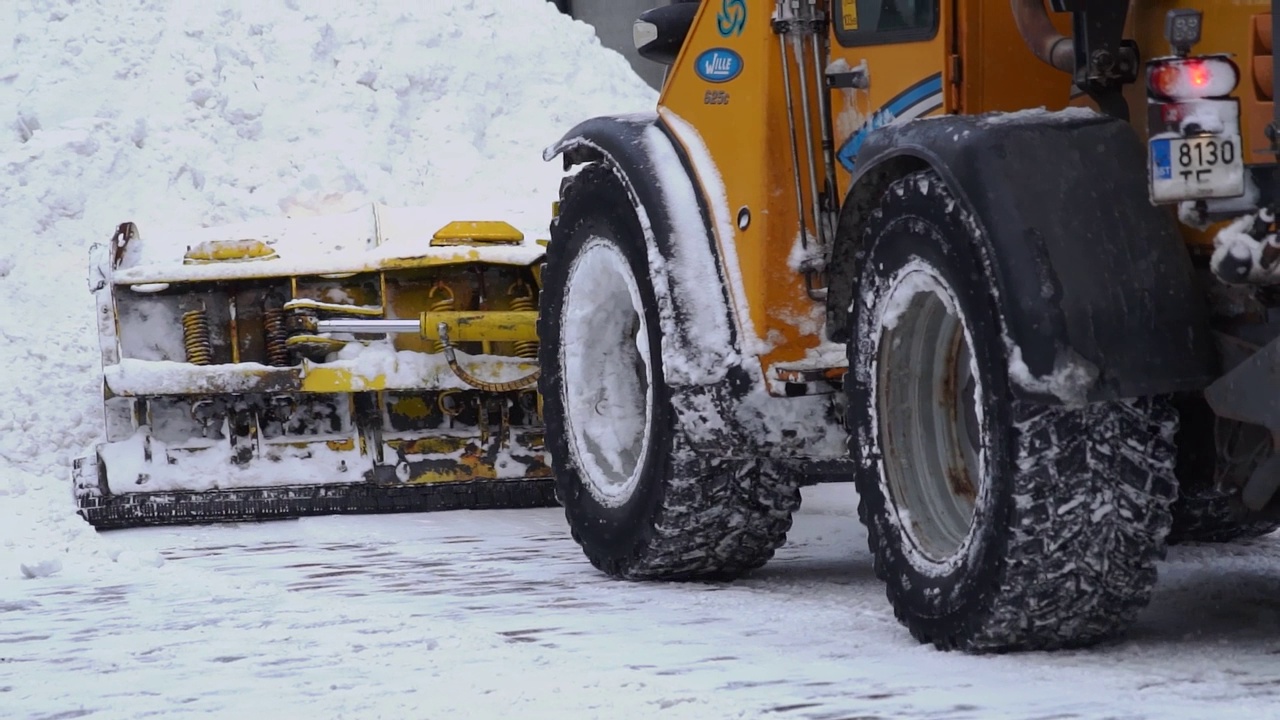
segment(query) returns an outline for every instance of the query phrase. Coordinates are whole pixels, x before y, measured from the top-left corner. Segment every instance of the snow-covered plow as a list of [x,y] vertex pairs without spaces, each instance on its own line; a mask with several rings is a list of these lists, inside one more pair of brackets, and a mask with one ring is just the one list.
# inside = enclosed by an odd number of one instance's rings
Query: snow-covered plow
[[120,224],[109,245],[96,247],[90,264],[104,372],[105,441],[73,464],[73,492],[81,514],[97,528],[278,518],[327,513],[547,506],[554,503],[536,386],[536,311],[544,244],[536,232],[501,221],[453,221],[432,209],[373,207],[342,215],[267,221],[144,237],[133,223]]

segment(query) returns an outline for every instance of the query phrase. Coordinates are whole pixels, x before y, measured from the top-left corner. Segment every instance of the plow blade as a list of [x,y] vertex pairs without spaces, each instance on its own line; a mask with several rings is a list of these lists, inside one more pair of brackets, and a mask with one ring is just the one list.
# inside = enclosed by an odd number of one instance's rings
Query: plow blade
[[103,368],[105,439],[72,466],[73,495],[80,514],[97,528],[281,519],[311,515],[541,507],[555,504],[536,387],[536,311],[545,241],[504,221],[456,221],[429,209],[374,207],[344,215],[253,223],[144,237],[132,222],[120,225],[108,246],[97,248],[91,267]]
[[[553,482],[546,478],[508,481],[476,481],[411,485],[381,485],[371,484],[299,485],[195,492],[183,491],[110,495],[85,495],[79,499],[80,514],[97,529],[104,530],[151,526],[275,520],[318,515],[392,513],[456,510],[513,509],[548,507],[556,505]],[[74,471],[78,477],[95,472],[81,458]]]

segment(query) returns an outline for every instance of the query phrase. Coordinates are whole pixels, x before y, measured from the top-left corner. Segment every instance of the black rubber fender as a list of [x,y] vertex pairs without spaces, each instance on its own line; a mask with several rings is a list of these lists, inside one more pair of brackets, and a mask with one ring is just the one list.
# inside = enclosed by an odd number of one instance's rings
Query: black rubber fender
[[1219,362],[1210,336],[1206,303],[1171,212],[1149,203],[1145,151],[1133,128],[1121,121],[1079,109],[1060,113],[939,117],[888,126],[870,135],[857,156],[853,182],[844,205],[831,268],[827,323],[834,341],[846,341],[861,241],[861,216],[889,183],[907,173],[930,166],[974,217],[989,248],[1006,331],[1031,376],[1039,381],[1061,371],[1065,362],[1085,368],[1095,376],[1079,398],[1062,398],[1037,382],[1013,384],[1018,397],[1045,402],[1098,401],[1202,389],[1217,376]]
[[[547,161],[561,155],[566,171],[600,165],[611,170],[621,183],[644,229],[653,284],[659,307],[664,379],[671,393],[671,402],[690,445],[723,456],[756,457],[777,449],[760,446],[768,419],[739,412],[740,401],[763,382],[759,367],[745,362],[738,323],[731,305],[724,268],[712,233],[709,206],[682,146],[656,114],[592,118],[577,125],[543,153]],[[553,219],[552,244],[557,237]]]
[[[656,115],[599,116],[580,123],[544,151],[546,161],[562,155],[565,169],[589,163],[600,163],[611,169],[623,184],[652,244],[650,264],[659,298],[669,309],[662,319],[664,335],[664,357],[670,371],[666,382],[676,386],[708,385],[728,378],[736,385],[743,383],[742,371],[738,332],[732,313],[722,266],[712,235],[707,203],[682,149]],[[714,283],[719,293],[705,290]],[[701,222],[689,222],[695,213]],[[684,213],[683,222],[672,214]]]

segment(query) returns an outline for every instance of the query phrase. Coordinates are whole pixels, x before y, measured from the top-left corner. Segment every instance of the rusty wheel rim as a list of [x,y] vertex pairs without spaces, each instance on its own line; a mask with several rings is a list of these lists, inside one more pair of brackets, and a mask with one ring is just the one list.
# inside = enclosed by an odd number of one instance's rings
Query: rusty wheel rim
[[882,454],[884,488],[903,534],[909,539],[914,562],[925,570],[950,565],[962,558],[972,540],[975,516],[982,487],[981,392],[967,330],[956,299],[944,280],[929,267],[917,265],[897,274],[881,305],[881,334],[876,372],[877,423]]

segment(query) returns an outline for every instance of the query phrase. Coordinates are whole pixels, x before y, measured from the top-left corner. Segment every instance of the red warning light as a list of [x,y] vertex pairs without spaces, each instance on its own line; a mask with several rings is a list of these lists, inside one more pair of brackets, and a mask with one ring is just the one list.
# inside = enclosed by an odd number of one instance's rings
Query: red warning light
[[1193,88],[1203,88],[1207,86],[1211,80],[1211,73],[1204,63],[1196,61],[1188,64],[1186,70]]
[[1238,85],[1239,73],[1234,63],[1227,58],[1216,57],[1170,58],[1152,61],[1148,66],[1148,89],[1152,95],[1165,100],[1184,100],[1206,98],[1227,97]]

